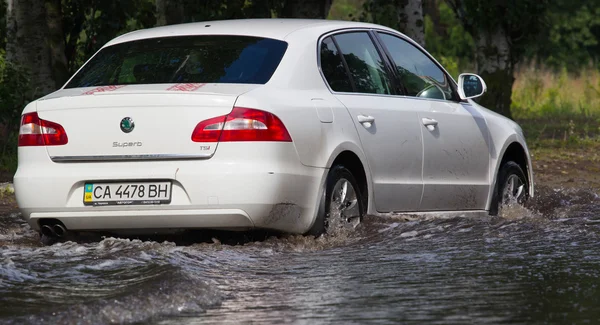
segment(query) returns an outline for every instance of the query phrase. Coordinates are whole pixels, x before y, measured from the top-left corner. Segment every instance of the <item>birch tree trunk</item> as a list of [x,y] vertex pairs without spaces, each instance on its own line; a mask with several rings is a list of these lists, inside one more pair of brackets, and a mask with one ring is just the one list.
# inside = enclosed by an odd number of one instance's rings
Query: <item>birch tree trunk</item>
[[60,9],[60,0],[51,3],[48,1],[49,8],[53,11],[51,15],[46,14],[46,0],[7,0],[7,34],[6,57],[7,62],[25,70],[28,74],[33,92],[31,96],[38,97],[49,93],[57,89],[64,80],[66,68],[66,60],[64,52],[64,40],[62,40],[62,31]]
[[423,10],[423,5],[422,0],[400,0],[400,3],[398,7],[398,19],[401,33],[402,32],[424,47],[425,45],[424,23]]
[[510,109],[511,105],[511,101],[512,89],[514,81],[514,66],[511,54],[511,45],[504,30],[500,27],[490,32],[480,32],[475,37],[477,49],[476,57],[478,74],[483,78],[487,85],[488,91],[481,99],[480,104],[507,117],[512,118]]
[[332,0],[287,0],[284,5],[281,15],[282,18],[297,18],[320,19],[326,19],[329,14],[330,9],[332,4]]

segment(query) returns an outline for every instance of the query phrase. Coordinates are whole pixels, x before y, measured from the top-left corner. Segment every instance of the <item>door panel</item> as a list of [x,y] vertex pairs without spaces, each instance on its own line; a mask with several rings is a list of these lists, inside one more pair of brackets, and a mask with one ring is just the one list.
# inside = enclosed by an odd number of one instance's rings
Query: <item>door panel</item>
[[[421,200],[423,187],[421,175],[422,169],[422,157],[423,151],[420,126],[417,112],[401,98],[385,97],[354,94],[340,94],[336,96],[348,109],[354,121],[370,167],[373,184],[375,208],[378,212],[404,211],[417,211]],[[373,122],[369,122],[369,117],[374,118]]]
[[436,121],[437,125],[423,126],[424,159],[423,170],[424,192],[420,209],[424,211],[445,210],[443,211],[485,209],[490,186],[489,177],[489,162],[488,131],[484,118],[474,108],[457,103],[442,101],[431,101],[429,111],[419,112],[419,118],[424,125],[423,119]]
[[424,189],[419,211],[440,211],[485,209],[490,186],[489,175],[489,137],[485,120],[478,111],[467,104],[461,104],[452,79],[423,51],[400,37],[386,33],[378,33],[380,39],[395,66],[398,78],[406,94],[409,107],[418,107],[418,117],[423,136],[423,177]]
[[390,96],[395,92],[390,71],[367,31],[338,33],[323,41],[321,56],[322,69],[332,89],[347,88],[347,84],[340,79],[342,69],[345,70],[352,88],[352,92],[340,93],[335,95],[347,108],[354,122],[367,158],[373,183],[374,205],[378,212],[403,211],[418,211],[423,189],[422,176],[422,158],[423,150],[420,127],[417,112],[414,107],[410,107],[403,98]]

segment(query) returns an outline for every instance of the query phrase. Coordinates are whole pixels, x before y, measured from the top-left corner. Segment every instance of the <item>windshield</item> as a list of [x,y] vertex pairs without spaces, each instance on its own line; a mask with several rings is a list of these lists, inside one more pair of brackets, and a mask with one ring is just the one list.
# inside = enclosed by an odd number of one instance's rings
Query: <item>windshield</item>
[[287,42],[264,38],[241,36],[184,36],[147,39],[123,43],[104,48],[77,73],[64,88],[71,88],[112,85],[148,84],[167,83],[230,83],[263,84],[269,80],[280,62],[287,48]]

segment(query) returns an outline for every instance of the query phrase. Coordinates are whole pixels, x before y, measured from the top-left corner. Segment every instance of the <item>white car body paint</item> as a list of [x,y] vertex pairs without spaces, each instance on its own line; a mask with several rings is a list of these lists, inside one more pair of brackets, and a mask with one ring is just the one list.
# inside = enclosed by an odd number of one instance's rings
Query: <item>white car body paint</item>
[[[304,234],[314,223],[329,168],[340,153],[348,151],[357,156],[365,170],[368,192],[367,214],[382,215],[392,212],[421,213],[481,213],[490,208],[499,164],[508,146],[515,142],[523,147],[527,156],[530,196],[534,194],[532,165],[524,138],[517,124],[468,100],[462,103],[421,99],[403,96],[332,92],[324,78],[319,66],[319,43],[325,35],[351,30],[382,30],[402,38],[423,49],[398,31],[373,24],[333,21],[257,19],[207,22],[159,27],[125,34],[107,43],[105,47],[125,42],[158,37],[189,35],[244,35],[278,39],[289,43],[285,55],[269,81],[263,85],[233,84],[203,84],[179,91],[168,90],[176,84],[131,85],[100,89],[96,87],[61,89],[27,105],[22,113],[38,112],[40,118],[61,124],[69,137],[69,143],[63,146],[19,147],[19,168],[14,178],[17,200],[23,215],[34,229],[39,229],[39,219],[56,218],[73,230],[192,228],[246,229],[263,228]],[[195,143],[190,141],[191,132],[199,121],[229,113],[234,106],[253,108],[270,112],[280,118],[294,142],[284,143],[257,142]],[[83,186],[86,181],[167,179],[173,181],[173,199],[169,205],[91,207],[82,205]],[[183,156],[178,160],[171,159],[135,161],[93,161],[95,156]],[[451,130],[454,136],[439,143],[422,123],[423,118],[436,119],[443,130]],[[119,120],[128,115],[136,122],[136,131],[126,135],[119,130]],[[375,117],[375,126],[359,123],[357,116]],[[115,142],[143,142],[142,146],[111,146]],[[87,157],[91,161],[75,162],[73,157]],[[372,127],[378,130],[374,138]]]

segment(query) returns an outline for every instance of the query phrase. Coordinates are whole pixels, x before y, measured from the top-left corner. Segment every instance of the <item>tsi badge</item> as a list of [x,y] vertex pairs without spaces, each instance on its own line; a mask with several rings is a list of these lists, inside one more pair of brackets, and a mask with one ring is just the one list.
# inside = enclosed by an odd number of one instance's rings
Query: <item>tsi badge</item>
[[120,123],[120,128],[124,133],[128,133],[132,132],[135,126],[133,119],[130,118],[130,117],[126,117],[122,119]]

